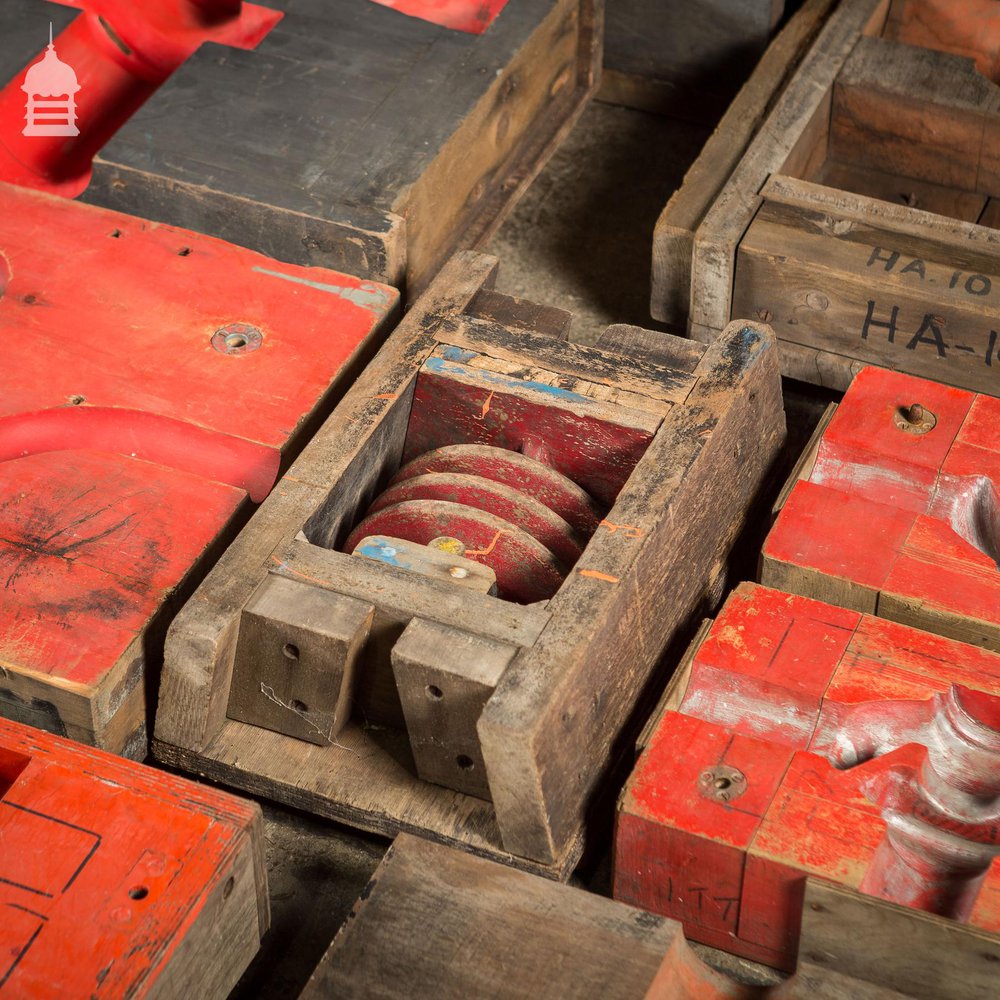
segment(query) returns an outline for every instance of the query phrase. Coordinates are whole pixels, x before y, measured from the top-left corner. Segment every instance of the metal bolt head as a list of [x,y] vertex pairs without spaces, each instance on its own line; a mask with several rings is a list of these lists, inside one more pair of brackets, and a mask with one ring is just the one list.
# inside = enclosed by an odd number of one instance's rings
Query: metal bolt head
[[217,352],[229,355],[241,355],[253,352],[262,346],[263,335],[260,329],[250,324],[241,322],[233,322],[219,328],[213,335],[211,339],[211,345]]
[[738,769],[729,765],[717,764],[701,772],[698,779],[699,792],[704,797],[713,801],[724,803],[734,800],[740,796],[746,791],[748,783],[745,775]]
[[917,401],[909,405],[899,406],[893,410],[893,422],[897,429],[906,433],[917,435],[925,434],[935,427],[937,420],[936,415]]

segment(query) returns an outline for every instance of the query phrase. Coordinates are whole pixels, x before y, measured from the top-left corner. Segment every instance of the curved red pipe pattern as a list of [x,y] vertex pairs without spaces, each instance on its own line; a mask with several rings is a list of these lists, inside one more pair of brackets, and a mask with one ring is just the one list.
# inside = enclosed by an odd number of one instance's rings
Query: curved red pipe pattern
[[118,454],[130,459],[151,462],[245,490],[256,504],[264,499],[276,481],[280,464],[280,454],[276,449],[167,417],[136,410],[107,407],[71,406],[0,417],[0,463],[44,452],[90,450]]

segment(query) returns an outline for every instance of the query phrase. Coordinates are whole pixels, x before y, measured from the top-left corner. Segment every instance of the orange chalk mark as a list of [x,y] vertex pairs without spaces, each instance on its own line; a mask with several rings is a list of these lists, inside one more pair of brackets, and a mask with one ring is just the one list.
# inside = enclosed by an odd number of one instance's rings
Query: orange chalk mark
[[581,569],[578,573],[582,576],[616,584],[620,582],[620,578],[594,570]]
[[378,394],[373,397],[375,399],[394,400],[398,398],[398,394],[388,393],[384,393],[382,394]]
[[492,390],[484,403],[481,411],[480,418],[485,418],[491,407],[491,403],[494,396],[494,392]]
[[501,530],[497,531],[490,543],[485,549],[477,550],[466,550],[465,556],[488,555],[493,551],[500,538],[505,533]]
[[641,538],[644,534],[643,530],[633,525],[617,524],[606,520],[602,520],[598,523],[612,534],[621,530],[626,538]]

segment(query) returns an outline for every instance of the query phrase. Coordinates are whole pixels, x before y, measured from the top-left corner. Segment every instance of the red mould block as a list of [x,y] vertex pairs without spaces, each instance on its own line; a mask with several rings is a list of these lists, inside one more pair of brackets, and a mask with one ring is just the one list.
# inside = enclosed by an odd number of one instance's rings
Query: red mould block
[[1000,739],[1000,655],[866,615],[745,583],[730,597],[670,698],[618,804],[614,897],[682,921],[688,937],[783,969],[795,966],[805,876],[817,876],[879,898],[962,921],[992,932],[1000,930]]
[[192,575],[245,509],[266,497],[280,471],[284,453],[300,443],[306,419],[332,405],[332,392],[397,301],[394,289],[328,271],[289,266],[214,239],[0,184],[0,327],[4,331],[0,433],[0,714],[130,756],[145,755],[144,675],[147,659],[156,660],[173,591]]
[[225,997],[257,950],[269,922],[260,807],[227,794],[0,719],[0,997],[64,998]]
[[761,582],[787,591],[814,597],[1000,651],[1000,398],[975,394],[885,370],[867,367],[858,374],[818,445],[809,477],[795,484],[763,548]]

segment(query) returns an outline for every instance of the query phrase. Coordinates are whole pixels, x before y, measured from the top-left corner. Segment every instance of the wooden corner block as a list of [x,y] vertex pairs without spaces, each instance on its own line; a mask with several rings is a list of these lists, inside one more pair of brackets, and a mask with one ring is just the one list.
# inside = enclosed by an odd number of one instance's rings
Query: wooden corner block
[[490,799],[489,782],[476,728],[480,716],[500,677],[518,651],[517,647],[420,619],[413,619],[392,650],[392,664],[418,777],[484,799]]
[[242,614],[228,713],[230,718],[286,734],[320,745],[329,745],[340,732],[350,715],[359,655],[368,637],[375,611],[375,606],[322,588],[270,575],[249,600]]

